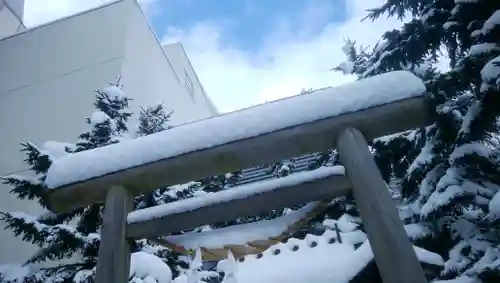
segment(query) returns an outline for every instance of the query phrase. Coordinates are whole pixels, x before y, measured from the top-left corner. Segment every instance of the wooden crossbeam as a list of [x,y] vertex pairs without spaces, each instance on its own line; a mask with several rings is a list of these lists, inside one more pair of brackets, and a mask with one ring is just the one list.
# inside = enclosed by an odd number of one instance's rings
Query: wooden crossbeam
[[120,185],[125,187],[134,195],[149,192],[159,187],[178,184],[206,177],[269,163],[301,155],[330,149],[335,143],[340,132],[348,126],[354,127],[362,131],[366,138],[370,139],[426,125],[430,122],[427,110],[427,98],[423,95],[353,112],[344,114],[286,128],[251,138],[237,140],[218,146],[188,153],[131,168],[85,181],[56,188],[47,191],[46,195],[51,205],[51,210],[59,212],[67,212],[79,207],[95,203],[102,203],[109,188]]
[[[350,185],[346,178],[342,175],[331,175],[324,178],[314,180],[307,182],[285,186],[278,187],[272,190],[267,190],[263,192],[249,195],[244,198],[236,199],[214,203],[208,203],[195,209],[187,209],[144,221],[133,223],[129,223],[127,229],[127,236],[134,239],[147,238],[152,238],[184,230],[192,229],[201,225],[232,220],[242,216],[268,212],[272,210],[318,200],[331,199],[335,197],[346,195],[350,189]],[[216,199],[219,194],[221,199],[229,191],[221,191],[212,196]]]

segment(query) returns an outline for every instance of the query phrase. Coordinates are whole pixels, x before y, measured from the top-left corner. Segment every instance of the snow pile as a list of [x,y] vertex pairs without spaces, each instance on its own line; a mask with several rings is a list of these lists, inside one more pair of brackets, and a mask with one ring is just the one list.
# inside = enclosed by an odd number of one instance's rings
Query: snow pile
[[[187,153],[218,146],[239,140],[250,138],[307,123],[356,111],[422,95],[425,91],[425,86],[421,80],[409,72],[403,71],[397,71],[364,79],[353,83],[314,92],[308,95],[300,95],[226,114],[176,127],[166,131],[135,139],[63,157],[52,164],[47,175],[46,184],[49,188],[53,188],[85,180],[148,163],[181,155]],[[283,115],[283,113],[296,113],[293,115]],[[216,131],[209,131],[205,129],[219,129]]]
[[303,183],[325,178],[334,175],[344,175],[344,168],[341,166],[335,166],[331,167],[323,167],[313,171],[301,172],[276,179],[266,180],[258,182],[242,185],[235,189],[231,189],[213,193],[205,194],[191,198],[138,210],[129,213],[128,218],[128,223],[137,223],[174,214],[190,211],[203,207],[215,204],[227,202],[237,199],[242,199],[254,195],[284,187],[289,187]]
[[286,242],[277,244],[272,246],[261,254],[255,255],[248,255],[236,262],[230,253],[227,259],[219,262],[217,266],[218,271],[226,273],[225,282],[230,283],[258,283],[285,282],[296,283],[311,282],[315,283],[332,282],[346,282],[356,275],[371,259],[354,251],[354,245],[367,241],[366,234],[352,226],[349,218],[338,219],[340,228],[336,231],[328,230],[319,236],[309,234],[303,239],[290,238]]
[[[373,253],[365,233],[355,228],[348,216],[325,224],[329,226],[336,226],[337,231],[327,230],[319,236],[309,234],[303,239],[290,238],[286,242],[277,244],[272,246],[261,254],[255,255],[248,255],[236,262],[230,253],[227,259],[220,261],[217,266],[217,271],[231,274],[225,283],[273,283],[277,282],[298,283],[308,282],[315,283],[325,283],[330,282],[347,283],[373,260]],[[437,266],[444,266],[444,261],[441,256],[418,247],[414,247],[417,256],[421,262]],[[363,244],[357,249],[353,248],[357,244]]]
[[[152,254],[142,251],[130,254],[130,265],[129,278],[131,283],[172,283],[172,274],[171,270],[166,263],[165,263],[158,257]],[[73,281],[76,282],[86,282],[96,275],[96,265],[92,270],[82,270],[77,273]]]
[[[325,283],[330,282],[347,283],[374,259],[370,244],[366,241],[357,251],[349,244],[341,244],[337,242],[329,242],[327,237],[319,236],[313,237],[314,240],[308,239],[304,240],[292,239],[286,242],[275,245],[261,255],[253,255],[247,256],[237,263],[231,258],[219,262],[217,267],[219,271],[231,270],[231,280],[226,282],[249,283],[273,283],[277,282],[298,283],[308,282],[315,283]],[[418,247],[414,247],[417,256],[421,262],[443,267],[444,262],[441,256]]]
[[170,269],[161,259],[154,255],[142,251],[131,254],[130,271],[130,277],[134,277],[131,282],[136,283],[170,283],[172,280],[172,273]]
[[[238,263],[232,268],[236,270],[232,275],[233,282],[242,283],[274,283],[278,282],[297,283],[324,283],[328,282],[347,283],[366,263],[358,255],[352,246],[345,244],[329,244],[326,242],[318,242],[316,247],[307,247],[306,242],[295,239],[292,239],[286,243],[276,245],[264,252],[261,258],[252,255],[245,257],[243,262]],[[227,259],[218,263],[218,269],[222,270],[226,269],[224,265],[230,265]]]

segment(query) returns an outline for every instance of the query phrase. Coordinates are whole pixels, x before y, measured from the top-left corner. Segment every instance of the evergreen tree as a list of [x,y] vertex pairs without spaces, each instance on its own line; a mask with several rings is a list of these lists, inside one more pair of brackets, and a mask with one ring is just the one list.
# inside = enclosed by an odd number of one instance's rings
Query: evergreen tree
[[[153,107],[141,108],[139,116],[139,125],[137,133],[138,137],[146,136],[166,130],[173,127],[167,124],[170,120],[171,116],[173,112],[166,113],[163,104],[159,104]],[[143,196],[143,197],[137,199],[136,208],[144,208],[154,206],[158,204],[157,200],[158,195],[166,191],[166,187],[165,189],[159,189]]]
[[[36,271],[23,278],[15,281],[0,278],[0,282],[45,282],[93,282],[99,244],[99,229],[102,224],[102,205],[92,205],[67,213],[58,214],[52,213],[47,213],[38,217],[33,217],[23,213],[2,213],[2,219],[8,223],[7,228],[12,230],[14,234],[36,245],[41,249],[29,259],[26,264],[41,263],[48,263],[45,268]],[[119,80],[103,90],[97,90],[95,103],[96,111],[86,121],[90,130],[80,134],[75,145],[60,144],[65,152],[69,154],[91,149],[119,142],[128,138],[128,121],[133,113],[127,112],[130,99],[123,94]],[[48,204],[43,195],[45,189],[44,180],[49,167],[55,159],[51,154],[50,150],[41,149],[31,143],[23,143],[23,150],[26,154],[26,162],[36,177],[30,178],[19,176],[9,176],[2,180],[12,187],[12,192],[22,199],[37,200],[42,207],[48,208]],[[165,113],[163,105],[142,109],[140,116],[140,125],[137,135],[141,136],[170,128],[166,124],[170,116]],[[154,254],[162,259],[172,267],[174,275],[178,274],[176,267],[183,266],[183,261],[169,250],[147,241],[142,240],[132,243],[132,251],[144,250]],[[148,202],[144,196],[139,196],[136,200],[137,204]],[[163,189],[153,192],[158,195],[167,190]]]
[[[141,196],[135,199],[136,209],[141,209],[167,203],[194,196],[197,187],[195,182],[168,187],[159,188],[147,194]],[[146,136],[173,128],[168,123],[173,112],[166,113],[163,103],[152,107],[141,108],[139,115],[139,125],[137,133],[138,137]],[[171,250],[149,240],[142,240],[138,242],[138,248],[151,253],[157,256],[167,263],[171,269],[173,277],[177,277],[179,273],[189,267],[186,257],[171,251]]]
[[[23,213],[2,213],[2,219],[7,222],[7,228],[12,230],[16,236],[21,236],[23,240],[31,242],[39,247],[39,251],[30,258],[27,263],[38,263],[73,258],[80,259],[75,262],[68,263],[64,261],[54,264],[35,273],[24,279],[25,282],[71,282],[73,277],[81,270],[90,270],[95,265],[99,242],[98,230],[102,223],[101,215],[102,205],[91,205],[74,211],[70,213],[54,214],[50,213],[36,218]],[[66,147],[65,152],[72,153],[90,149],[118,142],[127,131],[127,122],[131,114],[125,111],[128,106],[129,99],[123,95],[118,81],[103,90],[97,90],[95,105],[97,109],[87,120],[91,130],[80,135],[75,146]],[[23,143],[23,150],[26,154],[25,160],[36,177],[28,178],[17,176],[4,177],[4,182],[14,188],[10,191],[22,199],[36,199],[42,207],[48,208],[48,204],[43,195],[45,189],[44,180],[47,172],[54,159],[49,152],[42,150],[30,143]],[[74,227],[66,224],[75,223]]]
[[159,104],[159,105],[152,107],[141,108],[139,119],[139,123],[138,136],[145,136],[163,131],[173,127],[167,124],[170,120],[173,113],[173,111],[166,113],[163,104]]
[[[348,41],[344,50],[349,59],[335,69],[355,74],[362,78],[390,71],[404,69],[412,71],[423,79],[432,98],[435,123],[429,127],[389,137],[373,143],[376,159],[386,181],[400,180],[400,188],[403,194],[403,204],[400,210],[410,237],[425,248],[441,254],[446,260],[441,279],[460,278],[469,282],[496,282],[500,280],[500,262],[497,205],[495,196],[499,190],[499,147],[491,146],[490,139],[498,135],[497,118],[500,111],[500,2],[483,0],[475,1],[428,0],[412,1],[388,0],[383,6],[370,10],[368,18],[375,20],[383,14],[408,20],[398,29],[386,32],[381,42],[373,48],[357,48],[353,41]],[[450,69],[442,73],[434,67],[444,49],[450,58]]]

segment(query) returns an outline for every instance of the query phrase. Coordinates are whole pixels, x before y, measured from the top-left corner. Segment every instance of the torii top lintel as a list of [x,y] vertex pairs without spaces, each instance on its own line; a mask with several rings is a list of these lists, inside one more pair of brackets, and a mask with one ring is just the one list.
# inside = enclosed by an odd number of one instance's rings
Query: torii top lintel
[[355,127],[370,139],[430,124],[427,98],[424,83],[417,77],[408,71],[397,71],[368,78],[351,83],[291,97],[183,125],[152,135],[66,156],[55,161],[49,169],[46,179],[47,195],[52,210],[62,212],[86,205],[103,202],[108,190],[115,186],[124,186],[134,195],[148,192],[162,186],[172,185],[293,157],[334,147],[336,139],[340,132],[347,127]]

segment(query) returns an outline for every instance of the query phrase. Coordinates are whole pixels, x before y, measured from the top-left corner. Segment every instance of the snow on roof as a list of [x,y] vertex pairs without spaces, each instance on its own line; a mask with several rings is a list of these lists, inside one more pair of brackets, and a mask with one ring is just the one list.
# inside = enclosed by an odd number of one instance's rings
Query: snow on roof
[[[304,245],[300,246],[298,250],[293,251],[293,246],[302,244],[300,241],[290,241],[289,243],[278,246],[268,252],[258,260],[255,256],[245,258],[244,262],[238,263],[234,275],[237,283],[273,283],[277,282],[298,283],[328,283],[332,282],[339,283],[346,283],[360,271],[370,260],[365,261],[357,253],[352,246],[345,244],[333,244],[321,243],[313,248]],[[272,254],[279,248],[280,253],[277,255]]]
[[411,73],[402,70],[368,78],[352,83],[311,93],[306,95],[300,95],[187,124],[155,134],[62,157],[54,162],[49,169],[45,182],[48,188],[54,188],[86,180],[160,160],[229,143],[235,141],[253,137],[291,127],[324,119],[421,95],[425,92],[425,87],[422,81]]
[[199,248],[222,248],[228,245],[244,245],[251,242],[259,240],[265,240],[279,236],[293,224],[302,219],[311,211],[315,208],[318,202],[312,202],[297,210],[283,216],[274,219],[248,223],[237,225],[201,232],[195,232],[178,235],[173,235],[165,237],[166,240],[177,245],[182,246],[189,250],[195,250]]
[[[347,283],[352,279],[374,259],[370,244],[366,241],[357,251],[350,243],[328,242],[329,236],[314,236],[308,235],[305,240],[291,239],[285,243],[277,244],[266,251],[260,256],[247,256],[243,261],[236,264],[234,275],[238,283],[273,283],[277,282],[298,283],[328,283],[332,282],[339,283]],[[441,266],[445,263],[439,255],[414,246],[419,261]],[[219,262],[218,267],[224,266],[227,260]],[[310,245],[314,241],[316,245]]]
[[[366,234],[359,230],[354,231],[347,229],[338,232],[327,229],[320,237],[309,234],[303,240],[294,238],[289,239],[285,242],[274,245],[261,254],[247,256],[237,263],[233,274],[238,283],[252,283],[256,282],[263,283],[279,282],[296,283],[311,282],[315,283],[332,282],[340,283],[347,282],[351,279],[370,262],[371,258],[369,254],[365,252],[360,253],[354,249],[354,245],[366,241]],[[226,259],[218,263],[218,269],[222,271],[230,259]],[[339,235],[342,242],[339,241]]]
[[181,200],[174,202],[151,207],[134,211],[128,214],[127,223],[136,223],[163,217],[168,215],[191,211],[196,209],[214,204],[222,203],[237,199],[242,199],[250,196],[277,189],[283,187],[287,187],[320,179],[333,175],[344,175],[344,170],[343,166],[334,166],[330,167],[322,167],[317,170],[297,173],[285,177],[242,185],[231,189],[214,193],[205,194],[191,198]]

